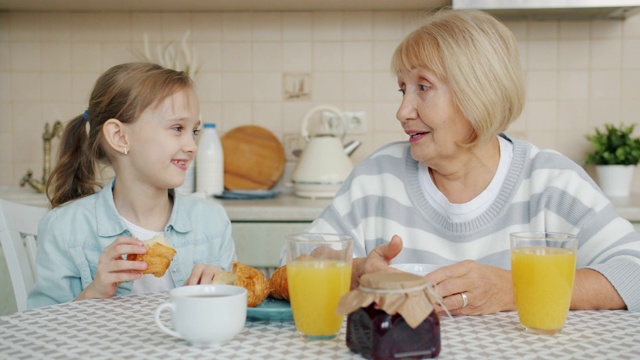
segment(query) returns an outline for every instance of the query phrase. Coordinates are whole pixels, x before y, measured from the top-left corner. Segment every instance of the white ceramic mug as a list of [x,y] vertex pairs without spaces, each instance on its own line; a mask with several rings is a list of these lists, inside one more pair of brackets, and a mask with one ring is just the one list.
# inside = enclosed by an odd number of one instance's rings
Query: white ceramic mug
[[[194,346],[203,347],[213,347],[220,346],[230,340],[240,332],[245,324],[247,309],[247,290],[242,287],[230,285],[195,285],[176,288],[170,291],[170,301],[162,304],[155,311],[155,322],[162,331],[172,336],[184,339]],[[170,310],[174,330],[167,327],[160,320],[161,312],[166,309]]]

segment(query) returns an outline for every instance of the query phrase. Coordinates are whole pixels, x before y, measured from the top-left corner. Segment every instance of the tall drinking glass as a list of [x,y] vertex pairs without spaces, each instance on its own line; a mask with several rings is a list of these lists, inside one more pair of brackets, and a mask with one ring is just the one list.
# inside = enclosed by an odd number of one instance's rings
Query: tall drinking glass
[[511,267],[515,300],[521,328],[527,332],[552,335],[561,331],[568,313],[572,296],[576,264],[576,256],[578,241],[577,237],[571,234],[547,232],[523,232],[510,234],[511,248]]
[[339,333],[344,317],[336,314],[337,305],[341,297],[349,291],[351,280],[352,256],[353,239],[349,235],[335,234],[314,234],[305,233],[287,236],[286,241],[287,274],[290,299],[294,320],[297,330],[310,340],[325,340],[335,338]]

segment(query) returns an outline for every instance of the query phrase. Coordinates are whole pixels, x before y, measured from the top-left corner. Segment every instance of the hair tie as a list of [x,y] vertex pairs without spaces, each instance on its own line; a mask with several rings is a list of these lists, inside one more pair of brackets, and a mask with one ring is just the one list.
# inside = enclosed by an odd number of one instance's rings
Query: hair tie
[[86,109],[83,114],[83,119],[86,121],[88,121],[88,109]]

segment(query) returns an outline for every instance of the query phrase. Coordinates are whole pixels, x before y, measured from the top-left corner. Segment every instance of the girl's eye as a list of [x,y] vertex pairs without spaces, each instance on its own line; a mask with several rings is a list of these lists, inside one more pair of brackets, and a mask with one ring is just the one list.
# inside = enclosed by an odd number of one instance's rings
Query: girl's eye
[[420,92],[421,91],[427,91],[429,87],[426,85],[419,85]]
[[406,90],[402,88],[398,90],[403,96],[406,94]]
[[193,135],[194,137],[198,135],[201,131],[201,129],[194,129],[193,131]]

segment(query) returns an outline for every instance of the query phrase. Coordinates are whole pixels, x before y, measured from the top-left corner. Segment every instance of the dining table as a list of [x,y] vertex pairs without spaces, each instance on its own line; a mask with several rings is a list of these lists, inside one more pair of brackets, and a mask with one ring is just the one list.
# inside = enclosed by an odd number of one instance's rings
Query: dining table
[[[156,307],[169,300],[168,292],[123,296],[66,303],[28,310],[0,317],[0,359],[209,359],[362,359],[360,355],[350,351],[346,344],[346,319],[337,338],[323,341],[305,340],[296,330],[294,322],[290,320],[248,319],[241,332],[223,346],[216,348],[201,348],[192,346],[184,340],[166,335],[157,326],[154,319]],[[570,311],[564,327],[557,335],[539,335],[523,332],[518,329],[518,317],[516,311],[480,316],[441,317],[441,350],[438,359],[640,359],[640,314],[623,310],[602,310],[598,311]],[[170,314],[164,311],[161,321],[171,328]]]

